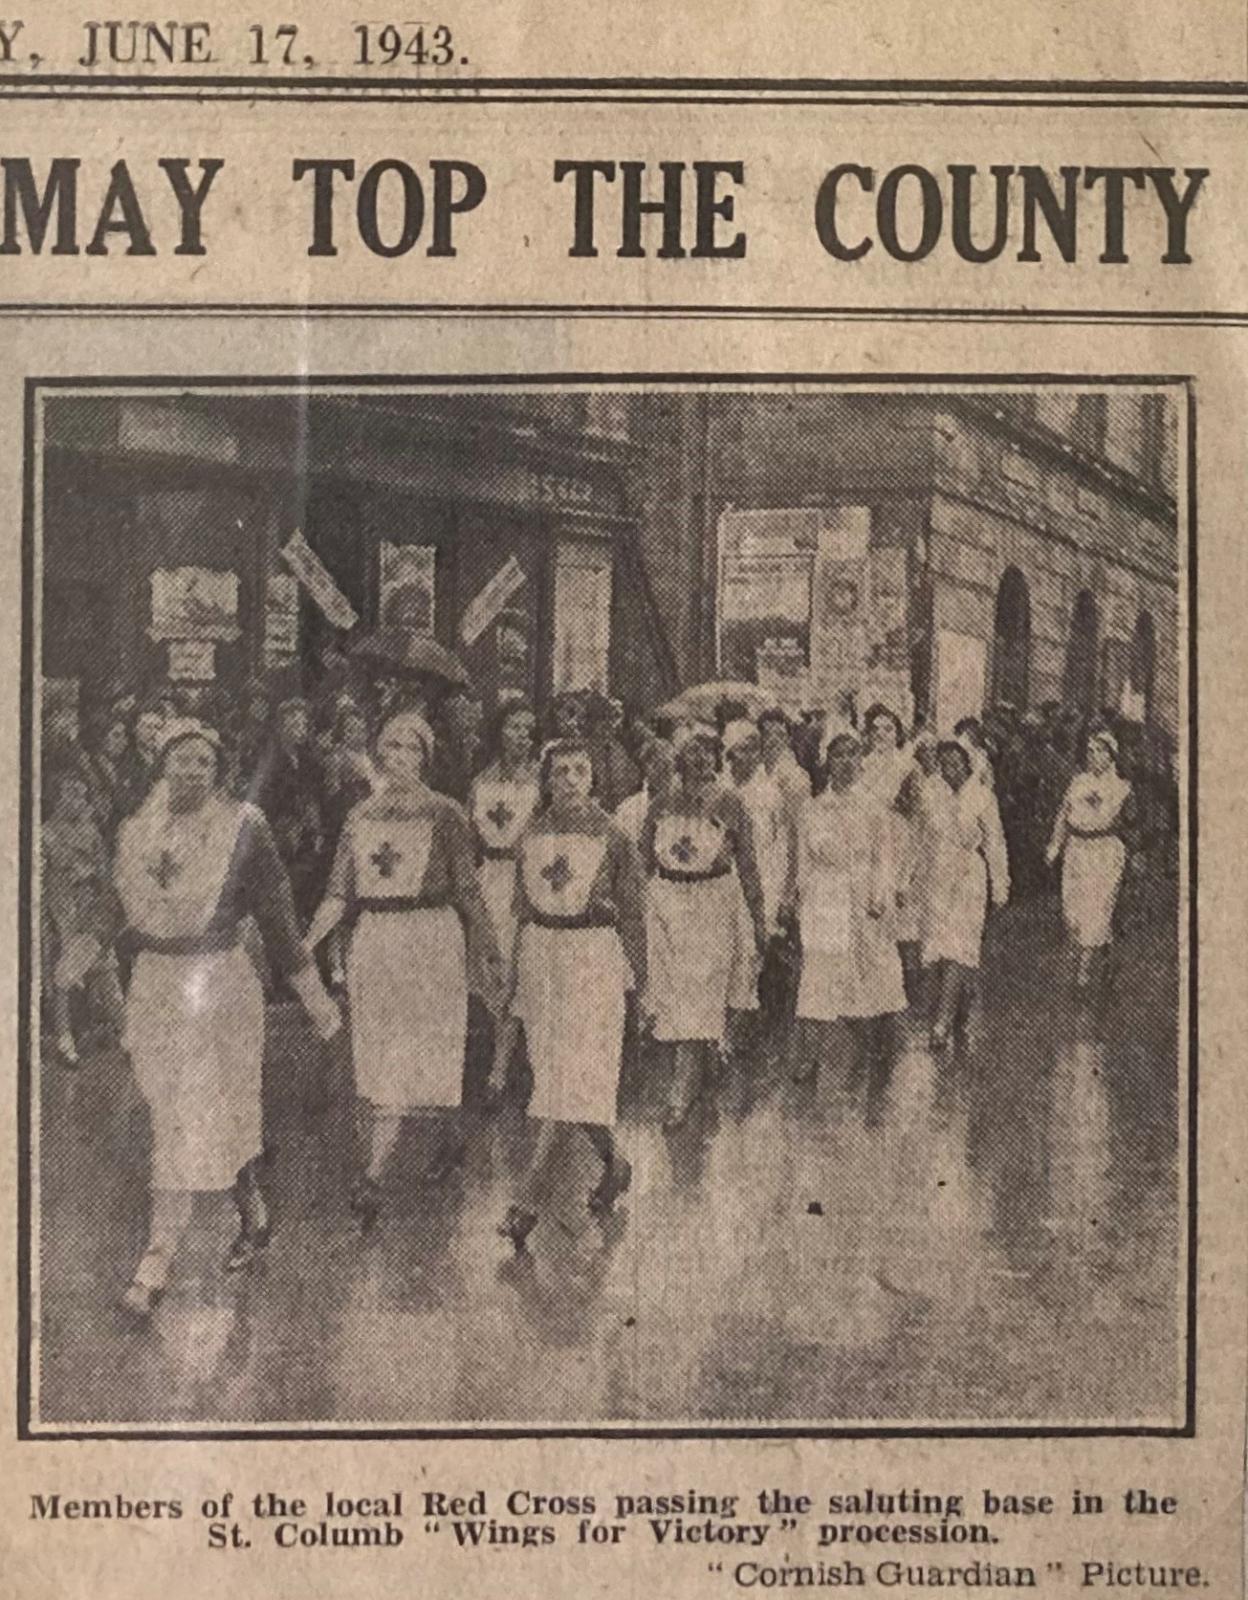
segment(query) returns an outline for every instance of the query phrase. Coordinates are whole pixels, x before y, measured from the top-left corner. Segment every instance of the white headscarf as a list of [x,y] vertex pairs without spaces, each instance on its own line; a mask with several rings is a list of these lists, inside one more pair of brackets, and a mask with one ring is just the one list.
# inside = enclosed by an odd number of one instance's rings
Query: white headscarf
[[432,759],[435,745],[435,738],[431,725],[421,713],[413,709],[405,709],[396,712],[385,719],[378,731],[378,744],[387,730],[399,724],[405,725],[414,730],[424,746],[426,764]]
[[758,730],[754,723],[746,719],[736,719],[725,726],[722,736],[722,743],[725,754],[739,747],[753,737],[757,736]]

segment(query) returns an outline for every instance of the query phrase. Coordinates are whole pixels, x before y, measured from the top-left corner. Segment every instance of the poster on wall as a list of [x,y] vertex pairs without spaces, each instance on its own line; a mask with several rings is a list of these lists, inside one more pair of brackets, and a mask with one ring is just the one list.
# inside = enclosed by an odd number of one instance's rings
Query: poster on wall
[[560,545],[556,564],[554,618],[553,687],[556,692],[596,689],[605,693],[608,681],[612,577],[610,553],[593,546]]
[[238,637],[239,579],[234,571],[184,566],[173,569],[164,568],[153,571],[150,578],[151,598],[151,622],[147,633],[155,641],[184,640],[232,640]]
[[842,704],[846,696],[860,694],[866,673],[870,587],[869,549],[870,533],[870,509],[862,506],[846,506],[823,512],[814,555],[811,597],[811,685],[817,704],[830,710]]
[[430,638],[435,634],[436,610],[436,547],[432,545],[382,541],[380,547],[378,619],[381,624],[407,627]]
[[168,675],[173,682],[192,683],[203,683],[212,681],[216,678],[215,641],[210,639],[173,639],[168,642]]
[[264,662],[267,669],[279,668],[287,663],[297,654],[299,613],[297,581],[291,573],[271,573],[267,579],[265,597],[264,642]]
[[811,584],[814,553],[823,512],[816,509],[726,510],[719,520],[719,555],[718,658],[721,677],[750,681],[791,694],[804,692],[810,661]]

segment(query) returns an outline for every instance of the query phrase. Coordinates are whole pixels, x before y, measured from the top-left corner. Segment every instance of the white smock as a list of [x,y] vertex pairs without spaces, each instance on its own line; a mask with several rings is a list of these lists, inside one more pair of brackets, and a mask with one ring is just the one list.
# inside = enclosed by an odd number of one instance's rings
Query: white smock
[[1107,945],[1111,939],[1113,914],[1126,863],[1126,848],[1116,830],[1131,792],[1129,783],[1114,771],[1098,775],[1088,772],[1077,774],[1066,792],[1057,827],[1065,830],[1061,884],[1063,917],[1072,938],[1081,948],[1092,949]]
[[902,969],[890,913],[897,887],[889,817],[874,797],[859,784],[841,794],[830,789],[805,803],[799,812],[797,885],[803,966],[797,1004],[797,1016],[820,1021],[881,1016],[906,1010]]
[[1003,905],[1009,896],[1008,856],[995,796],[988,786],[971,776],[956,793],[943,779],[939,789],[932,785],[925,808],[928,846],[931,852],[922,935],[922,960],[927,964],[946,959],[968,968],[980,967],[983,934],[990,896],[993,904]]
[[[153,1143],[151,1183],[154,1189],[201,1192],[229,1189],[241,1167],[261,1150],[261,1078],[264,1037],[264,997],[255,967],[239,942],[216,949],[173,951],[143,949],[134,963],[125,1009],[125,1042],[138,1086],[151,1110]],[[252,808],[216,796],[188,816],[169,813],[167,787],[161,784],[120,832],[115,879],[130,928],[144,940],[191,947],[204,940],[221,898],[241,829]]]
[[524,836],[519,848],[519,869],[525,909],[518,942],[516,1012],[522,1023],[534,1082],[528,1114],[539,1119],[605,1125],[614,1125],[621,1063],[628,967],[616,928],[605,921],[594,926],[595,889],[607,865],[608,835],[534,830]]
[[433,814],[409,817],[367,817],[354,814],[347,824],[355,898],[361,903],[346,962],[357,1093],[383,1111],[398,1115],[417,1108],[458,1106],[461,1101],[467,1018],[465,938],[460,916],[451,905],[419,905],[435,836]]

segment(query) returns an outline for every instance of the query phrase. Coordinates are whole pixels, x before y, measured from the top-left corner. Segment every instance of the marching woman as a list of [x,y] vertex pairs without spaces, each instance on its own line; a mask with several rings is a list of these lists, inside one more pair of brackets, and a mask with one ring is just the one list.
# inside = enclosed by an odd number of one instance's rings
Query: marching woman
[[[538,767],[535,757],[536,719],[531,708],[522,699],[506,703],[495,718],[495,760],[471,782],[469,812],[475,830],[480,863],[478,869],[480,887],[503,965],[502,982],[509,990],[513,975],[517,927],[515,906],[517,842],[541,800]],[[508,1013],[498,1019],[493,1050],[499,1076],[504,1074],[514,1049],[519,1025],[515,1018]]]
[[992,787],[975,777],[973,754],[959,741],[942,741],[936,751],[943,784],[930,789],[925,807],[928,845],[931,851],[922,942],[923,964],[936,967],[936,1011],[931,1033],[931,1048],[939,1050],[946,1046],[952,1031],[964,1029],[981,958],[983,934],[989,901],[998,908],[1007,902],[1010,890],[1007,849]]
[[864,780],[862,748],[853,733],[840,733],[831,740],[825,762],[825,786],[820,794],[804,802],[799,813],[796,864],[787,898],[795,904],[801,932],[802,964],[797,1006],[797,1081],[810,1081],[818,1070],[820,1033],[828,1023],[845,1020],[853,1027],[873,1084],[886,1068],[891,1051],[891,1018],[907,1008],[903,974],[892,923],[898,864],[892,851],[896,837],[888,811]]
[[591,746],[572,738],[551,743],[542,756],[543,806],[519,840],[516,905],[520,927],[512,1010],[524,1031],[534,1082],[528,1113],[543,1123],[517,1202],[510,1207],[498,1231],[522,1250],[547,1201],[569,1124],[585,1133],[604,1166],[601,1180],[589,1194],[590,1211],[606,1215],[631,1183],[631,1166],[616,1150],[614,1135],[628,982],[644,988],[646,959],[642,877],[635,849],[591,796],[594,774]]
[[751,822],[738,792],[719,783],[720,740],[711,728],[696,728],[685,736],[676,754],[677,784],[653,802],[642,830],[641,858],[649,877],[647,900],[650,932],[648,1012],[654,1016],[654,1040],[671,1046],[674,1062],[665,1126],[670,1130],[682,1125],[724,1040],[737,941],[738,896],[744,894],[757,956],[766,949],[767,921]]
[[[324,900],[314,916],[308,938],[313,949],[345,919],[352,927],[346,968],[352,1043],[365,1163],[350,1202],[364,1233],[372,1230],[382,1210],[382,1175],[406,1116],[460,1107],[467,1023],[467,938],[478,951],[487,1001],[496,1002],[501,967],[496,941],[477,878],[471,825],[460,805],[430,788],[425,780],[434,749],[433,731],[421,713],[408,710],[392,714],[379,730],[376,752],[382,787],[350,813],[342,832]],[[463,1141],[444,1140],[426,1176],[442,1175],[454,1161],[446,1146]]]
[[922,933],[925,923],[934,847],[930,832],[933,803],[938,805],[946,787],[938,765],[938,739],[929,729],[919,729],[911,745],[912,762],[897,799],[897,810],[907,823],[907,853],[899,864],[897,937],[909,1001],[917,1005],[922,986]]
[[[736,946],[729,995],[731,1045],[738,1054],[746,1039],[739,1025],[743,1014],[758,1012],[764,988],[770,1001],[776,996],[777,983],[763,983],[763,969],[768,966],[768,978],[775,974],[781,930],[781,903],[790,873],[793,818],[796,808],[775,776],[764,766],[761,734],[754,723],[743,718],[728,723],[721,739],[734,790],[744,806],[750,820],[761,889],[767,941],[763,959],[759,960],[751,916],[743,893],[738,896]],[[769,1008],[767,1025],[781,1021]]]
[[1062,908],[1068,934],[1077,951],[1076,983],[1081,989],[1089,984],[1096,953],[1109,945],[1112,935],[1112,917],[1128,858],[1124,835],[1132,826],[1134,809],[1131,785],[1117,770],[1118,746],[1111,732],[1099,731],[1088,737],[1085,770],[1075,776],[1065,794],[1045,857],[1050,866],[1062,858]]
[[261,1185],[261,1072],[265,1025],[264,992],[241,942],[241,924],[253,918],[272,964],[289,981],[322,1038],[332,1037],[341,1019],[298,935],[291,889],[267,823],[256,807],[229,798],[222,788],[220,739],[215,730],[195,720],[175,719],[164,726],[154,773],[158,780],[146,803],[121,829],[114,877],[128,925],[127,940],[136,954],[126,1006],[126,1041],[137,1083],[152,1111],[151,1217],[148,1244],[121,1305],[134,1316],[147,1317],[165,1286],[177,1248],[189,1224],[196,1193],[232,1190],[242,1226],[226,1261],[227,1270],[241,1270],[269,1241],[269,1217]]
[[896,873],[896,902],[889,916],[902,963],[908,995],[916,995],[919,981],[918,934],[916,911],[910,895],[911,875],[909,870],[916,844],[913,819],[908,814],[901,794],[913,769],[912,753],[906,746],[905,730],[899,716],[881,702],[869,707],[864,717],[865,738],[860,781],[885,811],[891,835],[890,850]]

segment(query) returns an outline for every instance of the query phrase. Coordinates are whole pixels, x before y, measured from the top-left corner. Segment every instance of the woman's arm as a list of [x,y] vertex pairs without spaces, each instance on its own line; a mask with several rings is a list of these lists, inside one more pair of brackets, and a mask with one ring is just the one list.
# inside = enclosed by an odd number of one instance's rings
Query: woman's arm
[[342,921],[346,914],[354,892],[354,854],[351,824],[349,818],[341,830],[324,894],[308,928],[306,937],[309,948],[315,950]]
[[637,995],[645,994],[647,973],[647,956],[644,906],[645,882],[638,853],[628,838],[613,825],[608,831],[608,851],[611,874],[611,891],[615,906],[619,935],[634,975]]
[[734,796],[727,796],[731,803],[727,809],[739,879],[754,927],[756,943],[760,952],[766,944],[768,931],[766,924],[763,894],[752,822],[744,804]]
[[485,965],[496,978],[501,974],[501,957],[491,919],[482,894],[476,868],[474,832],[465,814],[459,807],[449,805],[438,820],[444,842],[452,899],[464,919],[469,937]]
[[1007,846],[995,796],[990,789],[985,789],[985,799],[981,813],[985,859],[988,867],[991,902],[998,907],[1006,904],[1010,894],[1010,878]]
[[1068,816],[1071,788],[1067,787],[1058,810],[1050,840],[1045,853],[1045,862],[1052,867],[1062,853],[1066,841],[1068,824]]

